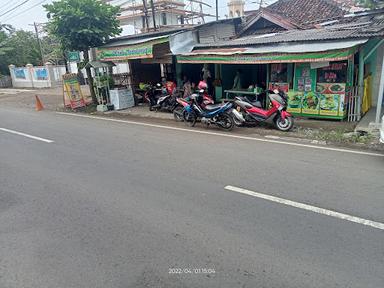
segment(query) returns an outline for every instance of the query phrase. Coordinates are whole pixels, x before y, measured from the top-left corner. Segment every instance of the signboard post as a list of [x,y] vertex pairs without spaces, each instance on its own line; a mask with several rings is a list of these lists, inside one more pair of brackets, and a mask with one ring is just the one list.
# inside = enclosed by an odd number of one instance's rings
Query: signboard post
[[71,62],[79,63],[80,61],[80,53],[77,51],[69,51],[67,54],[68,61]]

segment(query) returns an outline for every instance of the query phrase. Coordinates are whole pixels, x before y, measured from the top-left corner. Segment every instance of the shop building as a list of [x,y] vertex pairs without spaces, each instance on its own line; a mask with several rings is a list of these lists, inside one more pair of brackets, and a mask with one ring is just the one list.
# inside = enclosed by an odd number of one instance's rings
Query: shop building
[[216,87],[217,94],[226,97],[227,91],[232,88],[237,69],[241,71],[242,77],[242,90],[246,89],[250,86],[265,86],[261,88],[273,88],[278,87],[289,94],[289,109],[294,115],[316,118],[345,119],[352,121],[358,121],[362,115],[375,105],[380,111],[382,101],[381,82],[382,76],[382,58],[384,27],[382,17],[382,11],[371,11],[345,16],[330,23],[324,23],[313,29],[284,31],[278,33],[246,36],[228,41],[209,44],[199,44],[195,46],[193,51],[177,56],[179,64],[213,64],[218,65],[219,72],[215,74],[221,77],[214,80],[221,85]]

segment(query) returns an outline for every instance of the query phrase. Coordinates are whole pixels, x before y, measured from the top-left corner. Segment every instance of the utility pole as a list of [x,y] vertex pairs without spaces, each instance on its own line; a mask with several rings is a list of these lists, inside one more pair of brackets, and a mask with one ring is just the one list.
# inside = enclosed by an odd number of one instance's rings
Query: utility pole
[[156,26],[155,11],[153,0],[150,0],[150,2],[152,13],[153,23],[154,31],[155,31],[157,30]]
[[145,22],[147,30],[148,32],[149,30],[148,17],[148,13],[146,0],[143,0],[144,12]]
[[40,51],[41,57],[42,65],[44,65],[44,56],[42,47],[39,35],[38,26],[36,22],[34,22],[34,25],[33,23],[35,30],[36,36]]
[[216,21],[220,20],[219,19],[218,6],[218,0],[216,0],[216,4],[215,2],[216,8]]

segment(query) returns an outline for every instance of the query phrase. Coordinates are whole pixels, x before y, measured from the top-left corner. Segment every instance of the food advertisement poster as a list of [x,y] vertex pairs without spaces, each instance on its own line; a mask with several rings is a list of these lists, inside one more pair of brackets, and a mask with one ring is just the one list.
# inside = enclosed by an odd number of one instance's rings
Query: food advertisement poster
[[295,90],[290,90],[288,93],[288,105],[287,110],[292,113],[301,113],[301,103],[303,95],[303,92],[293,91]]
[[345,93],[346,85],[345,83],[317,83],[316,90],[317,93],[324,94],[343,94]]
[[70,106],[73,110],[74,109],[87,106],[86,105],[77,77],[77,74],[73,73],[71,74],[67,74],[63,75],[64,89],[65,94],[64,95],[64,103],[65,101],[66,103],[65,98],[69,98]]
[[319,114],[319,107],[320,101],[319,97],[317,93],[310,91],[312,92],[305,92],[302,98],[302,114],[306,114],[317,115]]
[[336,94],[320,94],[320,115],[338,116],[339,106],[339,101],[340,95]]
[[[340,106],[343,111],[346,85],[345,83],[317,83],[316,91],[320,94],[320,115],[336,116],[340,116],[344,115],[344,111],[339,115]],[[341,103],[341,99],[342,101],[343,103]]]

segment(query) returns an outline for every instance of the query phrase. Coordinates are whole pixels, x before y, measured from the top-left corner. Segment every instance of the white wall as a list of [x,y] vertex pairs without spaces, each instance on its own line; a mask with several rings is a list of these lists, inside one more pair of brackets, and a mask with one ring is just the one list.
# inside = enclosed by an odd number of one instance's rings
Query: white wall
[[54,66],[48,62],[45,66],[34,66],[30,64],[27,64],[26,67],[16,67],[13,65],[9,66],[13,87],[18,88],[43,88],[54,87],[60,85],[61,81],[61,77],[65,74],[65,66]]

